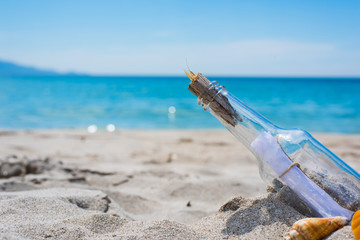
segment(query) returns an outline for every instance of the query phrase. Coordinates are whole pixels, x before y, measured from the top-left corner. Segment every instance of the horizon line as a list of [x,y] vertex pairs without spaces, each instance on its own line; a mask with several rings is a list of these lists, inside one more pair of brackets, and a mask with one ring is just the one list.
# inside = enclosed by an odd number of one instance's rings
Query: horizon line
[[[0,76],[13,77],[52,77],[60,76],[89,77],[157,77],[162,78],[167,77],[188,78],[184,73],[184,75],[176,74],[92,74],[72,72],[67,72],[63,73],[54,71],[54,74],[42,74],[36,75],[28,74],[30,75],[23,74],[25,75],[17,74],[8,74],[10,75],[5,74]],[[308,78],[321,79],[325,78],[330,79],[340,79],[338,78],[347,79],[360,79],[360,75],[358,76],[330,75],[236,75],[228,74],[230,75],[224,74],[206,74],[207,77],[216,78],[274,78]]]
[[[178,77],[187,76],[179,73],[170,74],[156,73],[120,73],[116,74],[98,73],[89,73],[79,72],[75,70],[62,71],[56,70],[49,68],[43,68],[26,64],[19,63],[15,61],[10,61],[0,58],[0,62],[13,65],[20,67],[30,68],[44,73],[32,74],[0,74],[0,78],[2,76],[38,76],[78,76],[101,77]],[[320,79],[323,78],[328,78],[334,79],[338,78],[353,79],[359,79],[360,75],[323,75],[319,74],[313,75],[286,75],[258,74],[260,75],[252,74],[248,75],[234,74],[219,74],[205,73],[205,75],[211,77],[234,78],[316,78]]]

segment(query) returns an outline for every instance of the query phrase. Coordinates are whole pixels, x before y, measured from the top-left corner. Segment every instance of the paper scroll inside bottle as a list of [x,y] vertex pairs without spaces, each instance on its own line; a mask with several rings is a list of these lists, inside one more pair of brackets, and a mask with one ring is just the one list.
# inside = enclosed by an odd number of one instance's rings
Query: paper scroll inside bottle
[[283,151],[277,142],[271,134],[264,132],[257,137],[251,144],[251,145],[256,152],[264,161],[267,164],[273,169],[276,174],[282,175],[281,180],[285,182],[298,196],[301,199],[320,217],[342,216],[351,219],[353,212],[342,207],[337,203],[322,189],[311,180],[296,166],[289,168],[293,163]]

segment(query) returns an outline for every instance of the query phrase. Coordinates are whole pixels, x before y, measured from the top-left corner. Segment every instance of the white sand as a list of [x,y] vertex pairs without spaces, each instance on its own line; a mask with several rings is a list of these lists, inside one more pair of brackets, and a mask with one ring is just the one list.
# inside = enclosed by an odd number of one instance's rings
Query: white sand
[[[205,131],[175,130],[149,131],[120,131],[113,133],[101,132],[90,134],[80,131],[69,130],[65,131],[0,131],[0,159],[14,164],[6,166],[9,172],[20,173],[21,176],[0,179],[0,229],[0,239],[75,239],[79,238],[106,239],[234,239],[281,239],[286,233],[294,222],[303,216],[278,200],[273,196],[260,196],[266,193],[266,186],[259,177],[256,161],[247,150],[226,131],[218,130]],[[360,172],[360,135],[316,135],[315,136],[339,156]],[[329,239],[351,239],[352,235],[350,228],[346,227],[332,235]],[[222,205],[229,201],[226,205],[219,210]],[[43,161],[46,157],[51,160]]]

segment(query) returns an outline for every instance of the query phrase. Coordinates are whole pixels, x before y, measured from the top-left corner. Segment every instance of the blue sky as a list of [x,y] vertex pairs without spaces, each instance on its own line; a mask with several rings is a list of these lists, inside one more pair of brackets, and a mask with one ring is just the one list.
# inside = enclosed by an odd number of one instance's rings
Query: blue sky
[[186,57],[192,70],[213,75],[280,76],[360,76],[360,1],[186,1],[79,1],[56,1],[40,0],[34,1],[0,0],[0,59],[64,72],[71,71],[104,75],[132,74],[139,75],[183,75]]

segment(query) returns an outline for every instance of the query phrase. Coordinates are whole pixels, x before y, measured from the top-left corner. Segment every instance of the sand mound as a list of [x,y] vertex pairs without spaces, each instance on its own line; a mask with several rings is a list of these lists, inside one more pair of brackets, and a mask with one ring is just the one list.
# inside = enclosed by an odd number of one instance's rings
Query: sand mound
[[[222,206],[217,214],[203,219],[199,222],[192,225],[187,225],[168,220],[158,221],[134,221],[128,218],[120,207],[102,191],[65,188],[50,189],[4,193],[0,196],[1,211],[0,228],[0,238],[5,239],[220,239],[224,238],[237,239],[281,239],[286,233],[294,222],[304,217],[292,208],[275,198],[273,194],[266,195],[262,197],[250,199],[239,197],[233,199]],[[331,239],[345,239],[352,236],[351,230],[347,227],[333,235]]]
[[95,236],[97,232],[107,232],[108,226],[111,228],[125,222],[125,216],[119,207],[113,204],[106,194],[100,191],[76,189],[55,188],[57,189],[40,190],[17,192],[2,193],[0,197],[0,216],[0,226],[1,238],[6,237],[17,239],[25,238],[34,239],[55,239],[64,238],[73,239],[78,237]]
[[201,231],[209,231],[213,238],[219,238],[228,237],[238,239],[281,239],[291,227],[294,222],[304,217],[294,209],[286,205],[274,197],[276,195],[270,194],[255,198],[249,198],[237,197],[226,203],[222,206],[217,214],[211,217],[202,219],[195,227]]
[[3,193],[0,197],[0,214],[2,217],[0,220],[0,239],[77,239],[81,238],[92,239],[117,239],[121,238],[134,239],[192,239],[200,237],[195,231],[182,224],[166,220],[149,222],[132,221],[123,213],[121,208],[112,202],[107,195],[100,191],[78,189],[56,188],[57,189],[38,190],[18,192]]

